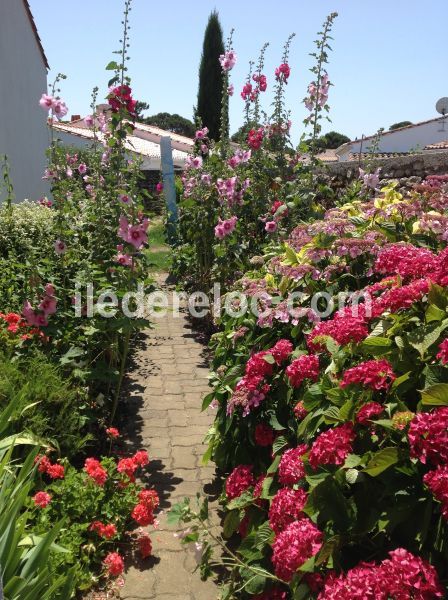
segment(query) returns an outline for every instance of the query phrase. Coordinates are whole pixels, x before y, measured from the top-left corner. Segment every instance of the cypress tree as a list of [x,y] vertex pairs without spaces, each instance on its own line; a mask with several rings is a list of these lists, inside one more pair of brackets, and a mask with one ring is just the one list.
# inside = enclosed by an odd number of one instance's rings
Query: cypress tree
[[213,11],[210,15],[205,32],[201,59],[199,71],[199,85],[196,112],[196,117],[200,118],[203,126],[209,127],[209,137],[218,142],[220,135],[220,126],[221,108],[223,85],[223,76],[219,60],[219,56],[224,53],[224,46],[222,29],[217,11]]

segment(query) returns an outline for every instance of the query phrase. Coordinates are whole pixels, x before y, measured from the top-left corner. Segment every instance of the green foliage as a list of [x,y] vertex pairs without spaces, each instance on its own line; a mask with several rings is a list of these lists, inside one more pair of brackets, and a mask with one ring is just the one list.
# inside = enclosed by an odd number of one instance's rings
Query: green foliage
[[147,124],[156,126],[168,131],[191,138],[193,138],[195,134],[195,126],[192,121],[175,113],[173,114],[165,112],[162,112],[145,118],[141,120]]
[[412,125],[412,122],[410,121],[405,121],[398,122],[394,124],[393,124],[389,127],[389,131],[393,131],[402,127]]
[[209,135],[212,140],[219,141],[220,137],[220,127],[221,109],[223,90],[223,76],[219,61],[219,58],[224,52],[223,34],[217,11],[213,11],[210,15],[205,32],[200,66],[199,69],[199,83],[198,96],[196,110],[196,115],[200,120],[203,126],[209,127]]

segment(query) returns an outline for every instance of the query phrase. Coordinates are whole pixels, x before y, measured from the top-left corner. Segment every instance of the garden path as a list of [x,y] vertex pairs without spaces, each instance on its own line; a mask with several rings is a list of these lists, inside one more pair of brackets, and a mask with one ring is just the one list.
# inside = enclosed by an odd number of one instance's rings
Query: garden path
[[[123,429],[124,437],[128,439],[133,448],[146,448],[150,456],[150,463],[144,482],[149,487],[154,487],[160,495],[162,513],[158,515],[159,527],[151,533],[154,556],[142,562],[134,561],[128,565],[125,584],[121,591],[120,597],[127,600],[214,600],[217,596],[217,587],[211,582],[202,583],[198,572],[192,573],[196,563],[193,553],[184,548],[174,536],[176,529],[167,524],[166,515],[170,507],[186,497],[194,498],[198,492],[207,494],[210,500],[214,501],[212,481],[215,469],[202,466],[202,455],[205,449],[202,441],[213,419],[212,411],[200,413],[202,398],[208,389],[207,380],[208,369],[206,347],[202,339],[192,330],[184,308],[177,319],[171,309],[165,316],[155,319],[155,328],[145,332],[141,343],[135,352],[126,392],[128,412]],[[158,278],[163,290],[172,291],[165,283],[166,274],[161,274]]]

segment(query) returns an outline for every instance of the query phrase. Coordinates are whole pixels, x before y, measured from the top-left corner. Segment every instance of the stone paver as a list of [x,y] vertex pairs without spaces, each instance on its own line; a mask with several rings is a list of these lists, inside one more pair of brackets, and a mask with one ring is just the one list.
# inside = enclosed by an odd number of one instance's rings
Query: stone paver
[[133,448],[147,448],[151,461],[146,474],[142,479],[145,484],[156,489],[160,495],[162,512],[158,518],[160,525],[152,534],[154,556],[141,564],[130,564],[127,570],[125,584],[121,591],[120,598],[128,600],[213,600],[218,597],[217,587],[211,582],[202,582],[198,573],[192,573],[194,566],[193,555],[174,538],[175,529],[167,524],[166,515],[171,506],[186,496],[195,498],[197,492],[205,495],[204,486],[212,481],[213,473],[211,467],[202,466],[201,457],[206,447],[201,443],[213,419],[213,412],[201,413],[200,409],[203,395],[208,392],[207,377],[208,371],[204,345],[192,331],[185,313],[176,319],[170,310],[165,317],[155,319],[155,328],[148,331],[135,351],[127,392],[127,404],[129,412],[123,430]]

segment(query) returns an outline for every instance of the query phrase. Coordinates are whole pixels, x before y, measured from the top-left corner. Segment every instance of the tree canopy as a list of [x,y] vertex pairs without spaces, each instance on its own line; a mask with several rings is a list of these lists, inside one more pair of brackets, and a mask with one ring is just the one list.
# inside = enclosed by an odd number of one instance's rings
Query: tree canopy
[[213,11],[210,15],[204,36],[203,48],[199,70],[199,83],[196,113],[196,117],[200,119],[202,125],[208,127],[209,131],[209,138],[219,141],[222,96],[223,90],[223,76],[219,60],[220,55],[224,53],[224,46],[222,29],[217,11]]
[[391,125],[389,128],[389,131],[392,131],[402,127],[403,127],[414,124],[410,121],[402,121]]
[[161,112],[151,116],[141,119],[141,121],[147,124],[156,126],[168,131],[191,138],[193,138],[195,134],[195,126],[192,121],[175,113],[173,114],[165,112]]

